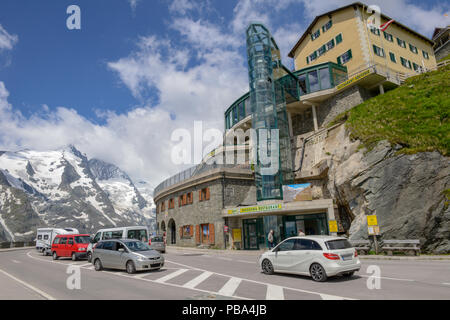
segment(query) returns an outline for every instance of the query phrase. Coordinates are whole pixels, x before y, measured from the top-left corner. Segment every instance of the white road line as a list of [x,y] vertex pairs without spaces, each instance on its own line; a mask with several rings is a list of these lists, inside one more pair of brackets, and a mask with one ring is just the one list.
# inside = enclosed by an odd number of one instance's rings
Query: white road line
[[243,279],[233,277],[232,278],[228,280],[226,284],[220,289],[218,293],[221,295],[228,296],[233,296],[235,292],[240,284],[242,280]]
[[257,264],[255,262],[242,260],[237,260],[237,262],[246,263],[253,264]]
[[284,300],[284,296],[283,287],[279,286],[273,285],[268,284],[267,287],[266,296],[266,300]]
[[81,267],[84,268],[82,267],[92,266],[92,263],[85,263],[87,264],[83,264],[79,266]]
[[13,263],[20,264],[21,262],[17,260],[11,260]]
[[212,272],[206,271],[204,272],[195,278],[183,285],[183,287],[192,289],[193,288],[194,288],[213,274]]
[[374,278],[384,279],[388,280],[401,281],[407,281],[412,282],[417,280],[409,279],[394,278],[386,277],[380,277],[365,275],[360,275],[361,277]]
[[151,274],[152,273],[143,272],[145,273],[143,273],[138,274],[132,277],[136,278],[142,278]]
[[332,295],[326,294],[320,294],[321,299],[324,300],[343,300],[345,299],[339,296]]
[[14,280],[18,282],[24,286],[34,291],[48,300],[56,300],[55,298],[39,289],[23,281],[4,271],[0,269],[0,272],[4,274]]
[[163,277],[156,280],[155,281],[159,283],[163,283],[169,280],[178,276],[187,271],[189,270],[187,269],[180,269]]
[[[322,293],[312,291],[299,289],[290,287],[283,286],[284,289],[286,289],[298,292],[320,295]],[[206,270],[180,263],[166,260],[166,262],[169,262],[173,264],[179,265],[183,267],[188,268],[192,270],[204,271],[204,272],[208,270]],[[250,282],[259,284],[268,285],[267,283],[259,281],[247,279],[241,279]],[[229,277],[233,277],[233,276],[225,274],[215,272],[214,274],[221,276]],[[349,300],[356,300],[353,298],[345,297],[341,297],[342,299]]]
[[450,283],[441,283],[445,285],[450,285]]

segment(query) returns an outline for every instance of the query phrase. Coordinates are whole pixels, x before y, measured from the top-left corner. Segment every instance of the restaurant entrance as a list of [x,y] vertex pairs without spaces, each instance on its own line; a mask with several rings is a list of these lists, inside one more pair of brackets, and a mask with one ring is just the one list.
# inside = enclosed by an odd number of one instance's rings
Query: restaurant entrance
[[243,226],[244,236],[243,234],[244,242],[244,249],[249,250],[259,250],[260,248],[265,246],[264,241],[263,220],[262,218],[257,218],[255,219],[249,219],[243,220]]

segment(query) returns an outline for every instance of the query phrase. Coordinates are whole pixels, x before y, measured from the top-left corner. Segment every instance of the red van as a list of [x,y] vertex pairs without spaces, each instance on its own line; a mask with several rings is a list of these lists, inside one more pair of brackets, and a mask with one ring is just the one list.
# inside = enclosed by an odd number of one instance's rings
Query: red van
[[61,257],[71,257],[75,261],[78,259],[87,257],[87,248],[90,242],[90,236],[87,234],[70,234],[68,235],[57,235],[54,240],[51,248],[53,260],[55,260]]

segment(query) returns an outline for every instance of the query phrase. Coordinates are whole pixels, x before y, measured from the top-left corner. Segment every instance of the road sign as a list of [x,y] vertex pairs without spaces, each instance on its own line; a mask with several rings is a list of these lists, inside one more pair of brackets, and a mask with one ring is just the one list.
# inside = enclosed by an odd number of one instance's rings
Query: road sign
[[368,226],[377,226],[378,224],[377,220],[377,216],[375,215],[368,215],[367,218],[367,222]]
[[335,220],[330,220],[329,223],[329,231],[333,233],[336,232],[338,232],[338,228],[337,221]]
[[371,235],[375,236],[380,234],[380,230],[379,226],[368,226],[368,234]]

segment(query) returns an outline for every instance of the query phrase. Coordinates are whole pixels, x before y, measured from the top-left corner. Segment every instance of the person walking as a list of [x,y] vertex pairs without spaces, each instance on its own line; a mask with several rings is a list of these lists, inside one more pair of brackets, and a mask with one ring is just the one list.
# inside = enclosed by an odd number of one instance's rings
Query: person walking
[[272,230],[270,230],[268,234],[268,237],[267,237],[269,249],[272,249],[274,246],[274,231]]
[[305,236],[305,232],[304,234],[303,230],[299,229],[298,234],[298,236]]

